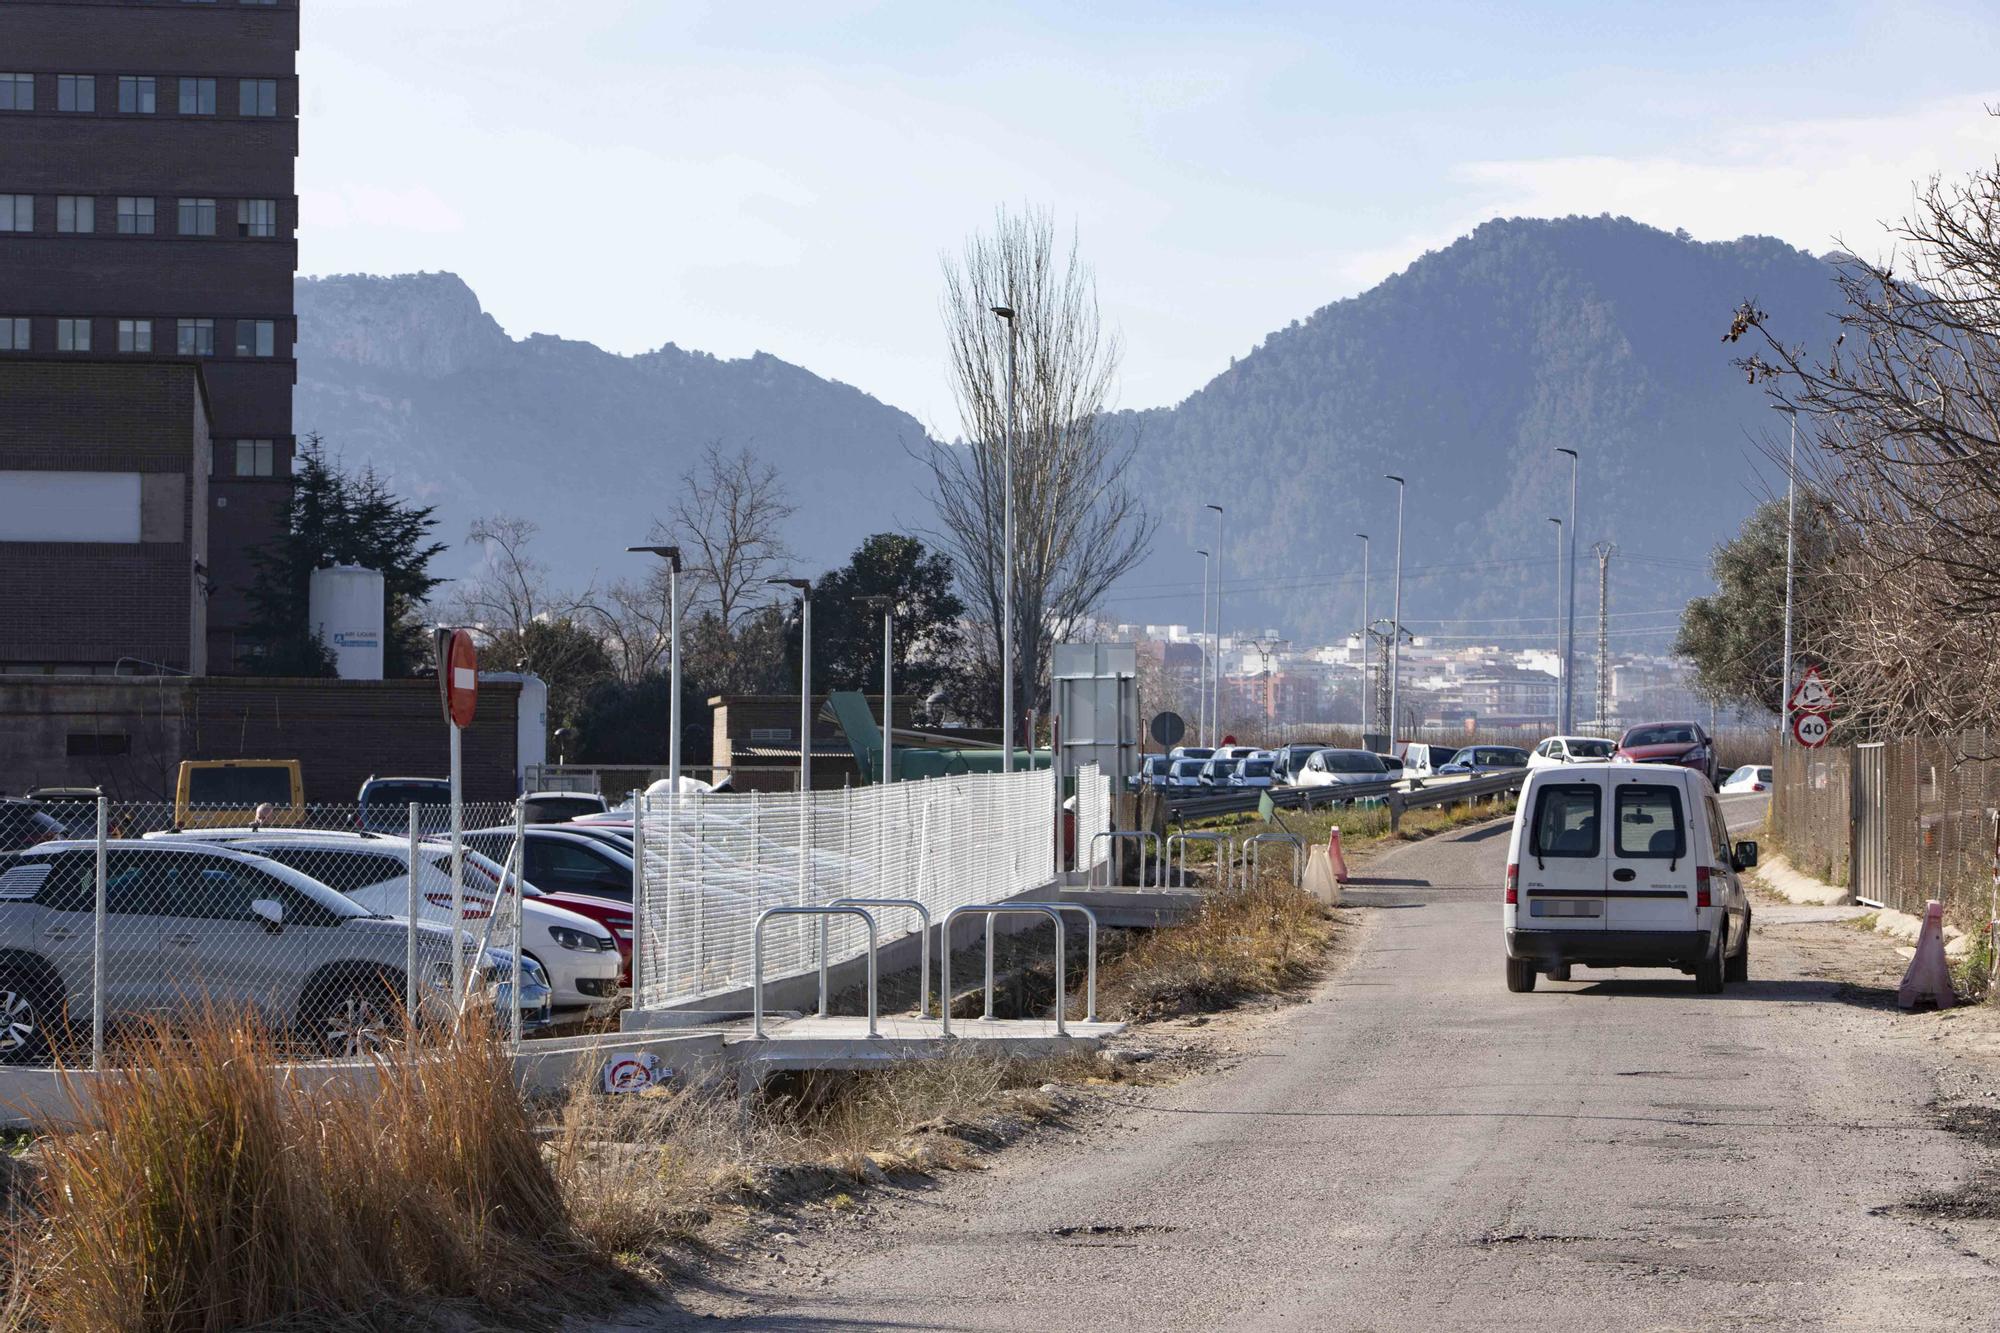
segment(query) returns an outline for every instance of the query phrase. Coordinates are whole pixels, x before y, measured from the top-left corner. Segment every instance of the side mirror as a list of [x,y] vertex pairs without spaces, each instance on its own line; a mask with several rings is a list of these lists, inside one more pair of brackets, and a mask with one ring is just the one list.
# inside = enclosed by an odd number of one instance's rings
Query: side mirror
[[1733,860],[1735,869],[1739,871],[1755,868],[1758,863],[1758,844],[1750,841],[1736,843]]
[[266,927],[274,931],[282,928],[284,921],[284,909],[279,901],[268,899],[259,899],[252,902],[251,909],[254,915],[265,923]]

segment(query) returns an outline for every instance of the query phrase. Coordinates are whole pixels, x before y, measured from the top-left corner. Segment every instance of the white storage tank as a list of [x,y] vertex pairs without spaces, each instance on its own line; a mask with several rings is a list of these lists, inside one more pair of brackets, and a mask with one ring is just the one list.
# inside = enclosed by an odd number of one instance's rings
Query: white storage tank
[[313,571],[309,587],[309,620],[332,653],[340,679],[379,680],[384,679],[385,585],[382,573],[357,566],[336,566]]

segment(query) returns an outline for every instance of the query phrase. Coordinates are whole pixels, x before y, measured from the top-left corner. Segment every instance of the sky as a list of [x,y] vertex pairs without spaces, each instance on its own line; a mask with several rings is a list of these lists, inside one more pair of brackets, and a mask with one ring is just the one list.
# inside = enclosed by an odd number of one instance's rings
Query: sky
[[1114,407],[1177,403],[1277,328],[1368,287],[1493,216],[1623,215],[1710,241],[1763,232],[1808,249],[1881,254],[1919,179],[1991,165],[2000,152],[2000,30],[1987,3],[1444,3],[1358,4],[903,0],[735,0],[309,0],[304,9],[300,269],[306,274],[456,271],[511,334],[554,333],[630,354],[671,343],[732,358],[762,350],[872,393],[947,436],[957,434],[939,317],[940,263],[1004,206],[1046,208],[1076,239],[1125,354]]

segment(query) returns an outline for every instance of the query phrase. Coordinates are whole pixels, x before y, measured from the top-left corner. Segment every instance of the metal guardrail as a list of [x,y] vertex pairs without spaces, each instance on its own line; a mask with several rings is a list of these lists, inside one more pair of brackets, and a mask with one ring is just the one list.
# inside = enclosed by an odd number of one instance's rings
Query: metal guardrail
[[1294,833],[1273,831],[1256,834],[1244,843],[1245,855],[1243,860],[1241,887],[1247,890],[1259,878],[1261,846],[1273,844],[1288,844],[1292,850],[1292,882],[1295,887],[1302,882],[1305,853],[1305,842]]
[[1312,810],[1390,795],[1402,779],[1386,779],[1379,782],[1319,787],[1284,787],[1178,797],[1164,797],[1168,819],[1177,821],[1206,818],[1258,810],[1261,797],[1268,793],[1275,808],[1290,810]]
[[[1188,870],[1188,843],[1196,841],[1214,844],[1216,848],[1214,863],[1219,868],[1225,868],[1235,860],[1236,840],[1233,833],[1223,830],[1183,830],[1168,835],[1165,845],[1166,877],[1161,887],[1186,887]],[[1174,875],[1174,850],[1178,844],[1180,852],[1178,879]]]
[[[754,923],[752,944],[753,960],[753,1038],[765,1039],[763,991],[764,926],[774,917],[814,916],[823,918],[834,915],[852,916],[861,919],[867,928],[867,979],[868,1037],[879,1038],[878,1015],[877,928],[874,916],[859,907],[805,906],[782,906],[764,909]],[[821,1015],[826,1013],[825,974],[821,973]]]
[[[1095,888],[1095,845],[1100,840],[1134,840],[1138,846],[1138,886],[1142,889],[1149,887],[1146,876],[1147,864],[1147,846],[1152,845],[1155,853],[1154,859],[1159,868],[1157,887],[1165,887],[1166,871],[1165,863],[1160,854],[1158,835],[1150,830],[1113,830],[1094,834],[1091,841],[1090,854],[1091,863],[1088,869],[1086,887]],[[1104,863],[1106,867],[1106,889],[1114,887],[1113,857],[1107,856]]]
[[[913,899],[846,897],[824,904],[830,908],[852,907],[873,908],[901,907],[915,912],[920,922],[920,992],[917,1017],[928,1017],[931,949],[930,941],[931,917],[929,910],[919,901]],[[823,915],[820,919],[819,972],[819,1017],[828,1016],[829,988],[828,932],[829,918]]]
[[1392,831],[1399,829],[1403,814],[1412,809],[1436,807],[1520,792],[1530,770],[1523,769],[1469,778],[1463,781],[1406,793],[1392,793],[1385,799],[1390,811]]
[[[1014,903],[966,904],[952,909],[944,917],[941,932],[941,985],[940,1002],[941,1036],[950,1038],[952,993],[950,981],[951,957],[950,931],[955,919],[965,915],[983,916],[990,941],[993,917],[1004,914],[1020,913],[1046,916],[1055,926],[1055,973],[1056,995],[1054,1019],[1057,1036],[1066,1036],[1066,986],[1065,930],[1061,911],[1051,906]],[[989,949],[986,985],[986,1014],[991,1016],[993,995],[992,955]]]
[[[1031,902],[1014,904],[1018,906],[1050,907],[1060,912],[1070,912],[1080,914],[1085,918],[1087,926],[1086,1004],[1085,1022],[1097,1022],[1097,961],[1098,920],[1095,912],[1083,904]],[[991,1017],[993,993],[994,934],[989,924],[987,935],[987,1017]]]

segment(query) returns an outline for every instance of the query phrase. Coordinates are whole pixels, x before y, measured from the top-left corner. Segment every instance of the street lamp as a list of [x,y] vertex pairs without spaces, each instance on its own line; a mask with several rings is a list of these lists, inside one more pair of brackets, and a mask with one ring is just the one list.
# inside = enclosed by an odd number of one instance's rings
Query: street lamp
[[643,545],[627,547],[629,553],[650,553],[666,560],[669,566],[670,612],[669,637],[670,665],[669,692],[670,732],[668,762],[670,787],[677,797],[680,793],[682,740],[681,689],[680,607],[678,593],[678,583],[681,570],[681,549],[676,545]]
[[1208,581],[1211,552],[1197,548],[1196,553],[1204,558],[1200,629],[1197,636],[1198,654],[1198,716],[1195,737],[1197,746],[1202,743],[1207,731],[1207,719],[1208,651],[1206,645],[1209,589]]
[[1400,679],[1400,646],[1402,638],[1402,628],[1400,620],[1404,501],[1406,493],[1406,482],[1403,477],[1385,473],[1385,478],[1398,484],[1396,555],[1392,618],[1390,704],[1390,713],[1387,724],[1388,753],[1394,754],[1394,733],[1397,727]]
[[990,308],[992,314],[1007,322],[1008,350],[1003,475],[1004,503],[1003,536],[1002,718],[1003,772],[1012,773],[1014,764],[1014,685],[1015,661],[1013,600],[1014,532],[1014,488],[1012,478],[1014,447],[1017,337],[1014,308],[998,304]]
[[1796,408],[1781,405],[1776,409],[1786,413],[1790,421],[1790,440],[1787,477],[1787,511],[1785,587],[1779,745],[1788,744],[1791,728],[1790,720],[1792,687],[1795,532],[1796,447],[1797,443]]
[[883,656],[881,769],[879,780],[885,784],[892,781],[893,771],[893,628],[894,597],[886,595],[869,595],[860,599],[883,617]]
[[1562,691],[1567,678],[1567,663],[1562,659],[1561,638],[1563,623],[1563,600],[1564,520],[1551,516],[1548,521],[1554,526],[1556,543],[1556,612],[1552,633],[1557,664],[1557,681],[1556,698],[1557,730],[1559,734],[1568,734],[1569,729],[1562,721]]
[[802,633],[800,757],[800,792],[807,794],[811,793],[811,749],[812,715],[810,609],[811,582],[806,579],[787,577],[766,578],[766,584],[787,586],[797,590],[800,598]]
[[1222,733],[1220,718],[1222,657],[1220,653],[1222,590],[1222,545],[1224,508],[1216,504],[1209,504],[1204,507],[1216,514],[1216,541],[1214,551],[1215,573],[1215,617],[1213,642],[1215,650],[1215,660],[1211,682],[1214,692],[1214,701],[1210,713],[1212,735],[1207,742],[1211,746],[1217,744]]
[[1575,449],[1556,447],[1555,452],[1568,456],[1572,465],[1571,505],[1568,526],[1567,580],[1568,584],[1567,610],[1563,630],[1563,638],[1558,727],[1559,733],[1568,734],[1573,730],[1573,669],[1575,606],[1578,474],[1579,455]]
[[1361,641],[1361,678],[1360,691],[1362,746],[1367,747],[1368,701],[1369,614],[1368,616],[1370,539],[1367,533],[1356,533],[1363,546]]

